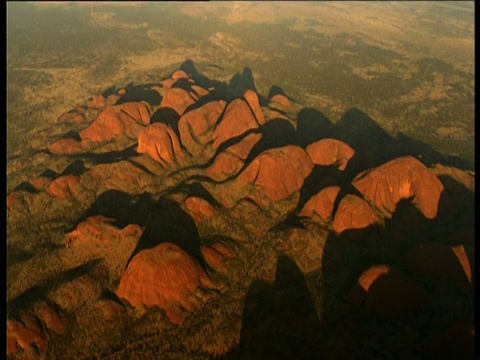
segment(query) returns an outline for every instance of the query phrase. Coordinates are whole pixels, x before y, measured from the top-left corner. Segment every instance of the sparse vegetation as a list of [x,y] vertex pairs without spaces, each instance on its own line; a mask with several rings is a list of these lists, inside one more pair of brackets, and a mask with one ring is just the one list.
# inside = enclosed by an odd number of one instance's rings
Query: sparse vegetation
[[[293,4],[280,4],[265,16],[266,3],[212,5],[155,3],[127,6],[111,4],[8,4],[7,183],[7,318],[18,320],[23,312],[34,311],[49,336],[44,358],[84,358],[195,359],[265,357],[264,350],[286,357],[311,358],[312,353],[339,358],[419,357],[418,343],[457,321],[473,320],[474,296],[472,282],[464,284],[417,274],[412,277],[427,289],[433,300],[426,311],[403,325],[369,314],[363,303],[355,307],[346,297],[365,269],[376,263],[402,268],[404,255],[415,245],[433,241],[453,247],[461,245],[468,256],[473,248],[474,97],[471,8],[462,3],[447,2],[431,4],[356,4],[358,12],[335,3]],[[192,58],[201,79],[219,90],[220,98],[240,97],[243,87],[255,86],[267,121],[289,122],[267,136],[267,125],[249,130],[263,135],[263,141],[227,180],[216,182],[206,176],[207,163],[216,153],[210,140],[198,157],[189,154],[181,164],[158,163],[146,153],[137,153],[136,132],[98,143],[83,140],[79,134],[97,120],[103,108],[87,108],[93,97],[142,84],[150,90],[157,85],[163,97],[168,88],[161,83]],[[428,219],[408,199],[411,184],[401,184],[404,198],[391,219],[383,219],[378,226],[336,233],[332,224],[338,201],[329,220],[299,217],[300,205],[325,186],[341,185],[341,198],[351,193],[363,197],[351,182],[365,165],[405,155],[419,158],[427,167],[436,163],[458,166],[441,168],[439,178],[445,188],[440,201],[438,218]],[[133,306],[115,293],[132,255],[163,242],[174,242],[199,262],[217,288],[195,288],[191,296],[199,297],[192,309],[178,308],[185,320],[176,325],[168,311],[157,307]],[[315,166],[313,172],[295,180],[294,192],[274,202],[255,181],[240,185],[236,180],[262,151],[291,144],[310,161],[297,128],[302,116],[305,136],[341,136],[357,141],[358,162],[344,172],[332,166]],[[46,302],[64,321],[67,331],[62,336],[50,330],[38,310]],[[193,195],[212,203],[213,215],[199,220],[190,213],[184,201]],[[86,143],[81,153],[50,152],[50,145],[61,138]],[[287,110],[268,103],[266,96],[275,84],[294,102]],[[212,251],[223,267],[208,263],[201,249],[219,244],[234,255]],[[70,174],[76,182],[66,183],[64,198],[49,190],[52,182]],[[81,108],[85,118],[81,123],[60,121],[61,114]],[[84,226],[83,248],[68,240],[71,233]],[[33,179],[47,178],[45,188],[35,188]],[[235,190],[239,192],[231,207],[221,201],[232,198]],[[433,30],[443,43],[429,43]],[[282,174],[257,173],[255,178],[273,176],[280,178]],[[448,30],[437,20],[448,14]],[[101,215],[99,228],[87,219]],[[238,88],[227,84],[237,72]],[[334,127],[343,120],[343,135]],[[247,69],[253,71],[255,80],[246,78]],[[366,203],[381,215],[373,200]],[[128,241],[128,247],[108,248]],[[243,135],[224,142],[237,143]],[[28,348],[41,354],[35,343]],[[378,18],[378,6],[386,6]],[[156,103],[150,117],[161,107]],[[326,128],[315,128],[315,120]]]

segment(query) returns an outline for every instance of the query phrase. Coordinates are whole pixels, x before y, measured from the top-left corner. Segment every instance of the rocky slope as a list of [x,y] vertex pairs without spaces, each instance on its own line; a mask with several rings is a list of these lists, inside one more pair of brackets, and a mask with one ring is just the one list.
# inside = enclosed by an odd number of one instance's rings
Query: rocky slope
[[197,71],[192,61],[185,61],[178,70],[155,83],[112,88],[58,117],[57,123],[30,134],[30,147],[11,160],[7,202],[8,255],[7,304],[8,357],[17,358],[214,358],[396,358],[403,359],[472,358],[474,332],[474,175],[426,146],[415,148],[390,136],[360,109],[352,109],[335,125],[316,109],[303,109],[292,99],[277,90],[266,97],[257,93],[250,68],[234,76],[230,83],[208,79]]

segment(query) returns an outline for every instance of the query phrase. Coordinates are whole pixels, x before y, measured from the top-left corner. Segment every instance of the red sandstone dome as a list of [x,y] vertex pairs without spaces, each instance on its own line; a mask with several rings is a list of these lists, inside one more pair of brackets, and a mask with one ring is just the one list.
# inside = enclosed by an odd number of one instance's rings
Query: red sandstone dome
[[344,171],[349,161],[356,152],[350,146],[340,140],[332,139],[323,139],[309,145],[306,149],[307,154],[309,155],[315,165],[329,166],[330,165],[338,165],[339,170]]
[[352,183],[364,196],[368,200],[388,218],[395,212],[397,204],[402,200],[410,199],[420,210],[427,218],[432,219],[437,215],[440,198],[444,189],[443,185],[433,172],[426,167],[418,160],[411,156],[405,156],[390,161],[378,167],[359,174]]
[[153,159],[165,166],[185,161],[185,155],[177,135],[173,129],[169,125],[162,123],[156,123],[149,126],[140,132],[138,136],[138,146],[137,153],[146,153]]
[[347,194],[340,202],[333,221],[333,228],[337,233],[341,233],[347,230],[355,230],[364,229],[380,222],[381,220],[369,204],[363,199],[355,195]]
[[182,323],[185,317],[182,309],[193,311],[200,303],[201,299],[197,297],[196,290],[201,289],[214,289],[215,285],[199,264],[178,246],[171,243],[163,243],[153,248],[140,251],[132,260],[122,277],[117,292],[118,296],[125,299],[134,307],[143,306],[147,307],[157,306],[165,310],[172,322],[177,324]]
[[265,124],[265,118],[259,102],[258,94],[255,91],[251,90],[247,90],[244,95],[244,98],[247,102],[254,114],[258,123],[261,125]]
[[47,190],[50,195],[60,198],[64,198],[70,195],[75,197],[82,191],[83,187],[79,182],[78,176],[70,175],[66,175],[58,178],[52,181],[49,186]]
[[205,145],[211,140],[211,136],[207,136],[213,128],[217,122],[225,107],[226,103],[223,101],[212,101],[198,108],[184,114],[180,119],[178,123],[178,127],[182,143],[190,154],[195,155],[200,155]]
[[160,108],[170,108],[176,111],[180,116],[183,115],[186,109],[195,102],[191,95],[186,90],[179,88],[170,88],[166,93],[162,100]]
[[73,154],[78,153],[83,151],[82,143],[72,138],[63,138],[65,139],[60,139],[50,145],[50,149],[52,153],[63,154]]
[[192,196],[185,199],[185,207],[194,218],[200,223],[204,218],[209,218],[215,215],[216,211],[214,206],[204,199],[199,197]]
[[273,98],[270,99],[270,103],[272,103],[275,105],[279,105],[283,107],[290,107],[291,105],[291,103],[289,99],[284,95],[280,94],[277,94],[271,97]]
[[258,128],[259,125],[252,111],[246,102],[241,99],[236,99],[229,103],[223,117],[214,130],[213,139],[214,139],[213,148],[216,149],[222,144],[228,140],[234,138],[243,134],[250,130]]
[[[287,198],[302,187],[305,178],[310,174],[313,169],[313,163],[303,149],[297,146],[292,145],[265,151],[255,158],[252,162],[239,176],[236,181],[239,185],[249,185],[254,187],[257,192],[265,196],[272,201],[279,201]],[[261,204],[262,200],[255,194],[250,195]]]
[[88,127],[80,132],[80,137],[84,140],[88,140],[92,142],[100,142],[112,140],[123,134],[131,138],[135,138],[140,130],[146,125],[150,124],[150,116],[152,109],[148,103],[144,102],[130,102],[108,108],[102,112],[98,118]]
[[237,143],[227,148],[216,157],[213,164],[207,168],[206,173],[209,177],[217,181],[222,181],[236,174],[241,169],[251,150],[258,141],[262,138],[262,134],[258,133],[253,133],[248,135],[243,139]]
[[7,320],[7,355],[12,356],[19,352],[19,347],[25,351],[24,358],[36,358],[35,353],[34,346],[42,353],[46,350],[48,339],[47,335],[44,333],[42,325],[36,316],[29,312],[25,312],[20,317],[20,321],[12,320],[11,319]]
[[202,253],[207,263],[213,268],[218,271],[222,272],[226,272],[227,268],[227,263],[228,259],[232,259],[235,258],[235,253],[223,244],[221,243],[216,243],[206,246],[202,246]]
[[340,190],[340,186],[331,186],[323,189],[318,193],[310,198],[301,211],[300,210],[299,216],[310,217],[315,213],[325,222],[329,221],[332,215],[335,200]]

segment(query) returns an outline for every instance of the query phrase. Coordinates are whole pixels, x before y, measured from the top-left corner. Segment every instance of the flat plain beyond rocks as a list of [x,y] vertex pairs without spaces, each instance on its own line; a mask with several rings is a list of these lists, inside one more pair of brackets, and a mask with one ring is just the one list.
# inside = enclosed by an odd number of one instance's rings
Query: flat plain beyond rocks
[[[474,357],[474,287],[475,281],[473,127],[473,64],[469,59],[469,8],[467,3],[385,4],[385,20],[372,21],[376,5],[359,2],[356,15],[337,3],[307,4],[295,11],[289,2],[272,8],[267,3],[199,4],[140,4],[9,4],[7,203],[7,356],[12,359],[100,358],[185,359],[301,359],[324,358],[359,359],[470,359]],[[433,44],[418,52],[425,43],[397,27],[402,23],[437,32],[454,53]],[[51,43],[42,39],[49,27],[38,20],[40,14],[51,21]],[[436,18],[447,17],[450,30],[437,28]],[[414,102],[422,105],[420,113],[408,110]],[[381,41],[374,30],[383,29],[385,36]],[[323,14],[323,21],[313,21],[314,15]],[[128,53],[121,44],[134,44]],[[370,65],[353,64],[360,58]],[[395,67],[386,67],[386,55]]]

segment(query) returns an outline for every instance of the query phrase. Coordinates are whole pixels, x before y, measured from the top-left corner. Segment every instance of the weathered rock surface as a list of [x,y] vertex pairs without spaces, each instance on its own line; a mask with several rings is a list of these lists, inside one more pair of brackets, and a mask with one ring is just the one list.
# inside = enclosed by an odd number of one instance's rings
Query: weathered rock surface
[[162,100],[160,107],[163,108],[170,108],[176,111],[179,116],[182,116],[187,108],[195,102],[189,93],[189,92],[183,89],[174,87],[168,90]]
[[254,114],[257,121],[260,125],[264,125],[265,123],[265,117],[261,108],[259,100],[258,95],[255,91],[249,89],[245,92],[244,97],[244,98],[250,107]]
[[253,133],[248,135],[243,139],[237,143],[228,147],[216,157],[213,164],[207,168],[206,173],[209,177],[217,181],[222,181],[227,179],[238,173],[238,172],[243,166],[251,150],[255,145],[262,138],[262,134],[258,133]]
[[7,355],[12,356],[18,353],[21,348],[24,351],[23,358],[40,358],[40,356],[34,348],[35,346],[42,355],[45,351],[48,343],[48,337],[44,332],[40,322],[36,316],[29,312],[25,312],[20,315],[20,321],[9,319],[7,322]]
[[178,127],[182,143],[190,154],[197,156],[200,156],[206,144],[211,141],[211,132],[217,122],[225,107],[226,103],[223,101],[213,101],[186,113],[181,117],[178,123]]
[[217,271],[224,273],[228,270],[228,259],[235,259],[235,253],[223,244],[221,243],[213,243],[213,244],[202,246],[202,253],[206,262],[213,268]]
[[338,208],[334,216],[333,228],[337,233],[341,233],[347,230],[358,230],[367,228],[382,221],[369,204],[363,199],[355,195],[347,194],[340,202]]
[[271,97],[270,102],[271,103],[278,106],[278,105],[282,107],[289,107],[292,105],[289,99],[284,95],[281,94],[277,94]]
[[77,197],[84,188],[80,183],[78,177],[73,175],[66,175],[57,178],[51,182],[48,188],[47,187],[47,192],[52,196],[60,198],[65,198],[68,196]]
[[331,219],[333,211],[335,200],[341,188],[338,186],[330,186],[323,189],[315,195],[310,198],[304,206],[302,210],[300,211],[299,216],[306,217],[312,217],[314,213],[320,217],[323,222],[327,222]]
[[264,200],[274,202],[286,199],[302,187],[305,178],[309,175],[313,168],[313,164],[304,150],[297,146],[292,145],[279,148],[271,149],[264,152],[257,156],[235,180],[232,187],[238,189],[247,187],[251,190],[242,190],[249,192],[249,197],[262,207],[268,207]]
[[323,139],[307,146],[306,151],[315,165],[329,166],[332,165],[338,165],[339,170],[343,171],[347,166],[349,161],[356,152],[350,146],[340,140],[332,139]]
[[138,136],[138,132],[150,123],[150,116],[152,109],[150,105],[146,102],[131,102],[110,107],[103,111],[98,118],[88,127],[80,132],[80,136],[84,141],[97,142],[111,141],[123,134],[130,138],[134,139]]
[[440,200],[444,187],[435,174],[418,160],[410,156],[405,156],[390,161],[376,168],[361,173],[353,180],[352,184],[378,209],[383,213],[385,217],[390,217],[395,212],[397,204],[402,200],[411,200],[428,219],[432,219],[436,217],[438,210]]
[[214,216],[216,212],[216,210],[214,206],[204,199],[196,196],[190,196],[185,201],[185,206],[188,212],[194,217],[197,222],[201,222],[205,218],[210,218]]
[[157,306],[165,310],[171,321],[177,324],[182,323],[185,318],[183,310],[192,311],[201,303],[197,289],[212,289],[216,286],[197,262],[176,245],[169,243],[163,243],[153,248],[140,251],[132,260],[122,277],[117,292],[118,296],[125,299],[134,307],[143,306],[147,307]]
[[79,153],[83,151],[83,148],[82,143],[72,138],[63,138],[65,139],[60,139],[57,141],[51,144],[49,148],[52,153],[61,154],[72,154]]
[[234,138],[243,134],[250,130],[258,128],[259,125],[255,117],[247,103],[241,99],[236,99],[229,103],[223,117],[217,125],[214,131],[213,136],[214,141],[212,146],[216,150],[221,145],[228,140]]
[[138,138],[138,146],[137,153],[146,153],[153,159],[165,166],[169,166],[173,164],[179,164],[185,161],[185,155],[177,135],[175,131],[169,125],[162,123],[156,123],[149,126],[139,133]]

